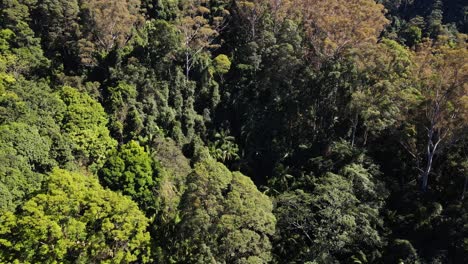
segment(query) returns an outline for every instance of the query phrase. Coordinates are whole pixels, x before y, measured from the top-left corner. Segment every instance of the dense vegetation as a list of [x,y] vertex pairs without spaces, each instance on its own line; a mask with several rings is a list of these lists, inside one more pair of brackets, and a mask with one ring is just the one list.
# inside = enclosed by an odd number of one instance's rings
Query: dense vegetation
[[460,0],[45,0],[0,0],[0,263],[468,263],[468,36],[468,4]]

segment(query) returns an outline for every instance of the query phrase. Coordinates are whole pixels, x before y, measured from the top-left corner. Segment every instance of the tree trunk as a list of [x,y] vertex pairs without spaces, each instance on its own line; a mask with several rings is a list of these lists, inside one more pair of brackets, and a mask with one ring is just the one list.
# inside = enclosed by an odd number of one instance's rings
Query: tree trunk
[[432,166],[433,159],[437,149],[438,145],[441,141],[440,137],[434,144],[434,134],[435,127],[432,125],[428,132],[428,140],[426,148],[427,148],[427,159],[425,168],[422,173],[422,181],[421,188],[424,193],[427,189],[428,183],[428,179]]
[[[430,173],[432,166],[432,162],[434,154],[434,151],[428,151],[427,160],[426,166],[422,174],[422,184],[421,188],[424,193],[427,189],[429,173]],[[429,146],[428,147],[429,149]]]

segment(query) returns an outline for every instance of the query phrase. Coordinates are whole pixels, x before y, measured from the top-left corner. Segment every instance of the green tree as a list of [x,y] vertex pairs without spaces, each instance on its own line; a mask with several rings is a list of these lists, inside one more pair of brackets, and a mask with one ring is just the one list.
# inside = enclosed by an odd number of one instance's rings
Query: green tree
[[32,6],[31,15],[33,21],[32,26],[36,33],[40,34],[42,44],[47,54],[57,65],[56,66],[63,65],[64,72],[70,72],[77,69],[79,62],[79,51],[78,46],[79,40],[83,37],[80,28],[80,1],[76,0],[69,1],[65,0],[38,0],[36,5]]
[[383,222],[380,214],[383,210],[385,202],[388,196],[388,192],[380,178],[381,174],[378,167],[370,161],[368,157],[343,141],[333,144],[327,159],[317,159],[317,166],[323,166],[315,169],[313,173],[321,175],[311,178],[305,179],[303,184],[297,186],[303,188],[281,193],[276,198],[275,214],[278,220],[275,244],[275,251],[281,259],[296,263],[303,263],[309,261],[315,261],[321,263],[327,263],[335,261],[351,261],[351,259],[364,256],[368,261],[375,261],[381,258],[385,243],[383,229]]
[[7,52],[15,55],[14,65],[11,69],[16,75],[21,74],[29,74],[33,75],[40,74],[44,74],[47,70],[50,62],[45,57],[41,48],[40,39],[35,36],[35,32],[30,28],[29,24],[31,21],[31,7],[36,4],[36,0],[28,0],[24,1],[13,0],[9,1],[0,1],[0,24],[2,29],[10,29],[14,34],[10,35],[8,39],[11,49]]
[[238,172],[231,173],[225,166],[210,158],[196,164],[194,170],[187,180],[187,189],[184,194],[180,207],[181,213],[181,220],[177,227],[179,240],[176,253],[172,258],[178,263],[204,263],[215,262],[238,263],[268,263],[271,259],[271,244],[269,238],[273,233],[275,228],[275,218],[272,213],[272,204],[268,197],[258,191],[251,180]]
[[223,162],[232,161],[239,159],[239,155],[238,154],[239,150],[237,144],[234,142],[235,138],[231,136],[229,136],[228,132],[223,131],[215,134],[215,139],[214,143],[210,144],[209,148],[211,156],[212,156],[219,161]]
[[28,162],[33,170],[40,172],[44,172],[50,170],[53,165],[55,165],[55,161],[50,156],[51,142],[49,138],[41,136],[37,128],[36,127],[21,123],[12,123],[12,124],[0,126],[0,144],[3,146],[12,146],[16,151],[17,155],[23,156]]
[[107,117],[102,106],[88,95],[80,92],[73,88],[65,86],[60,90],[59,94],[61,98],[66,105],[66,111],[63,120],[62,129],[73,142],[73,153],[81,165],[87,166],[92,165],[92,169],[99,169],[105,161],[109,150],[116,146],[116,141],[109,136],[109,131],[106,126],[107,124]]
[[9,124],[0,126],[0,157],[1,161],[0,170],[0,196],[2,196],[2,201],[0,204],[0,211],[7,210],[14,211],[14,209],[26,199],[39,190],[45,177],[43,174],[49,171],[56,163],[51,154],[52,143],[50,138],[40,135],[37,127],[22,123],[11,123]]
[[419,95],[418,91],[413,83],[413,76],[412,72],[415,67],[411,51],[393,40],[383,39],[378,45],[370,45],[364,50],[355,52],[355,60],[359,70],[360,80],[352,92],[349,107],[354,116],[349,116],[352,120],[352,130],[351,141],[353,146],[357,138],[361,138],[360,142],[365,145],[369,135],[375,137],[381,133],[386,129],[398,126],[405,118],[408,111],[418,103]]
[[143,121],[138,110],[136,98],[137,94],[136,87],[122,82],[115,87],[109,87],[108,90],[109,95],[106,104],[108,106],[111,118],[110,126],[113,133],[122,143],[125,135],[128,137],[133,138],[140,134],[140,133],[143,128]]
[[224,54],[220,54],[214,58],[213,67],[214,65],[214,72],[220,74],[224,74],[228,73],[231,67],[231,62],[228,57]]
[[29,196],[40,190],[43,181],[46,177],[42,174],[33,171],[26,157],[17,154],[16,150],[14,148],[1,144],[0,149],[0,212],[10,211],[14,212],[18,205],[22,204]]
[[129,196],[138,203],[141,209],[150,214],[155,212],[156,206],[155,198],[155,193],[157,185],[157,180],[153,171],[153,162],[150,156],[138,142],[134,141],[130,141],[112,152],[103,167],[99,172],[100,179],[104,186],[106,186],[115,191],[120,191],[124,194]]
[[[54,160],[61,166],[73,166],[72,143],[68,135],[61,130],[62,123],[66,110],[66,106],[59,96],[53,92],[51,88],[43,81],[31,81],[25,80],[22,76],[18,76],[16,80],[7,87],[6,92],[0,96],[0,109],[1,113],[0,118],[1,122],[6,124],[11,123],[20,123],[30,127],[29,130],[36,130],[42,139],[37,142],[50,142],[50,149],[49,158]],[[43,159],[48,158],[44,154]],[[45,166],[44,168],[51,166]]]
[[104,189],[99,184],[98,180],[91,175],[87,176],[58,169],[55,169],[50,175],[43,193],[37,195],[25,203],[18,214],[7,213],[0,215],[0,246],[1,250],[0,259],[5,262],[35,263],[39,262],[48,263],[85,263],[106,262],[111,263],[148,262],[149,235],[146,231],[148,220],[138,209],[137,205],[128,198]]
[[[361,205],[353,190],[352,182],[340,175],[330,173],[318,180],[312,193],[307,193],[301,190],[282,194],[278,198],[275,213],[278,218],[278,240],[277,250],[281,257],[290,261],[302,262],[311,261],[323,262],[327,259],[339,259],[345,256],[349,258],[359,251],[365,252],[375,259],[380,255],[375,255],[384,244],[375,226],[379,224],[378,215],[375,207],[370,207],[365,204]],[[366,240],[361,239],[366,236]]]

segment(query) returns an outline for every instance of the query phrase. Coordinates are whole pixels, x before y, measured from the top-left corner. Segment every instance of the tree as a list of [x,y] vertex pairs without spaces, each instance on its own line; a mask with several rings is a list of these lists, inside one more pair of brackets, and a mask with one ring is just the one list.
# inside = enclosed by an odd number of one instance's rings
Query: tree
[[236,138],[229,136],[228,132],[223,131],[215,134],[215,141],[209,146],[210,153],[214,158],[221,162],[233,161],[239,159],[239,155],[238,154],[239,150],[237,144],[234,142]]
[[[66,105],[57,94],[55,94],[45,81],[32,80],[32,81],[25,80],[23,76],[18,76],[18,78],[8,85],[5,93],[0,98],[1,121],[5,124],[16,123],[21,123],[29,132],[24,133],[32,136],[38,133],[42,140],[34,139],[35,143],[30,145],[38,144],[41,142],[48,142],[50,149],[48,156],[53,162],[48,161],[48,165],[42,164],[42,170],[47,170],[51,168],[50,164],[57,164],[61,166],[72,166],[74,159],[72,152],[72,143],[68,135],[61,130],[62,123],[66,109]],[[43,160],[47,159],[47,155],[41,154]],[[11,135],[13,139],[17,135]],[[31,132],[35,130],[38,132]]]
[[167,68],[173,67],[172,63],[176,56],[180,50],[180,44],[182,41],[182,37],[177,26],[170,23],[164,20],[155,20],[146,24],[146,28],[148,36],[148,43],[145,48],[148,55],[149,64],[156,69],[161,73],[168,70]]
[[14,212],[16,208],[26,200],[31,195],[40,189],[45,176],[45,175],[33,171],[26,157],[17,154],[15,149],[1,144],[0,149],[0,213],[8,211]]
[[312,46],[311,55],[321,60],[339,55],[346,51],[347,49],[361,47],[368,43],[375,43],[382,30],[388,22],[383,13],[384,7],[372,0],[351,0],[353,1],[341,0],[332,1],[326,0],[308,0],[298,3],[303,11],[303,22],[305,26],[307,39],[311,42]]
[[258,191],[251,180],[237,172],[232,173],[223,165],[210,158],[196,164],[194,170],[187,180],[187,189],[184,194],[180,207],[181,211],[181,220],[178,226],[179,244],[175,256],[177,262],[192,263],[197,262],[256,263],[266,263],[271,261],[271,244],[268,237],[274,233],[275,223],[275,218],[272,213],[272,204],[268,197]]
[[103,167],[99,172],[100,179],[104,186],[106,186],[115,191],[120,191],[125,195],[131,196],[133,200],[139,204],[140,208],[150,215],[155,212],[156,207],[155,196],[157,181],[153,171],[153,162],[150,156],[138,142],[134,141],[130,141],[112,152]]
[[107,105],[109,113],[111,117],[110,128],[111,126],[111,132],[116,135],[117,138],[120,138],[120,142],[123,143],[125,138],[134,138],[139,135],[143,127],[143,120],[138,111],[136,98],[138,94],[134,85],[130,85],[124,82],[120,82],[116,87],[108,87],[108,95],[106,105]]
[[73,143],[73,153],[77,159],[84,166],[93,165],[92,167],[97,169],[101,167],[105,160],[109,150],[116,146],[116,141],[109,136],[109,131],[106,126],[108,121],[106,115],[102,106],[88,95],[80,92],[73,88],[66,86],[60,90],[59,94],[61,98],[66,105],[66,110],[62,125],[62,129],[69,137]]
[[[419,48],[416,54],[416,62],[415,75],[417,76],[422,98],[421,110],[417,113],[425,113],[422,118],[424,130],[427,134],[423,152],[416,150],[411,152],[416,159],[422,160],[424,165],[419,168],[421,172],[421,190],[426,191],[434,157],[445,145],[457,140],[459,133],[466,133],[466,124],[468,121],[468,106],[466,98],[468,91],[468,54],[465,41],[463,35],[461,38],[452,48],[448,45],[442,45],[427,43]],[[420,152],[425,158],[420,157]]]
[[259,30],[258,28],[261,21],[266,14],[268,9],[268,5],[267,1],[250,1],[235,1],[236,12],[240,19],[246,20],[243,24],[246,28],[248,32],[248,41],[254,41],[258,38],[257,34]]
[[354,52],[355,61],[359,71],[359,82],[355,85],[349,107],[352,113],[349,118],[352,119],[352,129],[351,142],[353,146],[356,140],[357,131],[362,126],[362,143],[366,144],[369,135],[377,136],[387,129],[398,126],[405,118],[407,113],[419,101],[419,93],[413,82],[413,75],[414,63],[411,51],[394,41],[386,39],[382,39],[377,45],[368,45],[365,50],[358,50]]
[[[109,53],[112,49],[121,47],[128,42],[137,26],[142,22],[142,18],[140,14],[140,0],[120,0],[111,2],[103,0],[90,0],[81,2],[81,10],[83,13],[84,22],[83,26],[86,39],[81,42],[83,51],[92,50],[95,42],[97,47],[98,52]],[[89,59],[88,55],[85,51],[83,59]]]
[[228,73],[231,67],[231,62],[227,56],[223,54],[221,54],[214,58],[213,66],[214,68],[214,72],[220,74],[220,75]]
[[49,65],[49,61],[44,56],[40,44],[40,39],[35,37],[34,31],[30,28],[29,24],[31,17],[29,8],[37,2],[34,0],[29,0],[23,1],[13,0],[11,1],[4,1],[0,2],[0,23],[2,26],[2,38],[3,46],[2,55],[9,55],[11,63],[9,69],[16,77],[20,74],[29,74],[33,76],[37,74],[44,74]]
[[[363,254],[367,260],[374,261],[380,259],[384,245],[383,221],[380,215],[383,211],[388,192],[381,179],[381,173],[378,166],[373,163],[366,155],[345,141],[334,142],[326,157],[315,158],[316,165],[310,165],[303,170],[315,166],[308,179],[306,174],[291,187],[295,188],[281,193],[275,197],[275,207],[274,212],[278,220],[275,238],[275,252],[280,259],[290,262],[303,263],[309,261],[328,263],[335,261],[351,261],[351,258],[362,258]],[[309,173],[305,170],[303,174]]]
[[188,81],[190,72],[197,60],[197,56],[208,49],[218,47],[214,42],[219,35],[224,25],[224,17],[225,13],[217,14],[210,14],[211,12],[208,0],[190,0],[188,1],[183,1],[182,8],[182,13],[177,22],[177,26],[179,29],[183,38],[184,54],[185,58],[185,76]]
[[31,16],[33,21],[32,26],[35,31],[40,34],[42,43],[45,48],[46,53],[58,64],[63,63],[64,69],[67,72],[74,70],[79,62],[78,59],[79,54],[78,45],[79,41],[82,37],[82,33],[80,29],[80,0],[74,0],[70,1],[64,0],[38,0],[34,6],[31,6]]
[[32,127],[22,123],[12,123],[12,124],[0,126],[0,144],[4,146],[10,146],[14,148],[17,154],[25,158],[28,162],[33,170],[40,172],[48,171],[55,163],[50,157],[51,142],[49,138],[40,135],[36,127]]
[[[366,252],[368,259],[378,259],[380,249],[384,244],[376,226],[380,225],[378,211],[382,204],[372,204],[376,200],[366,198],[361,195],[365,188],[372,192],[379,190],[372,186],[372,179],[366,170],[362,170],[353,176],[344,171],[347,176],[329,173],[317,180],[313,191],[309,193],[299,190],[284,193],[278,196],[276,202],[275,214],[278,218],[276,250],[280,257],[289,261],[302,262],[312,261],[323,262],[334,260],[348,260],[359,251]],[[381,201],[386,197],[382,197],[377,199]]]
[[0,260],[7,262],[33,263],[42,262],[50,263],[59,262],[93,263],[98,262],[126,263],[138,261],[147,263],[148,259],[150,238],[146,230],[149,220],[138,209],[137,205],[128,198],[102,188],[96,178],[62,170],[56,168],[50,175],[43,193],[38,194],[25,203],[18,214],[7,213],[0,215],[0,246],[1,250]]

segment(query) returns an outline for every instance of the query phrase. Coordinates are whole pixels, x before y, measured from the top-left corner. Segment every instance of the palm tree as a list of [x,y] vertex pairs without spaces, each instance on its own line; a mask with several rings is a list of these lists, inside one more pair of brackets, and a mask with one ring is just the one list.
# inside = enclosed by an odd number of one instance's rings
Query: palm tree
[[209,145],[209,150],[211,155],[219,161],[224,162],[237,160],[240,158],[238,154],[239,149],[237,144],[235,142],[235,138],[229,135],[229,131],[222,131],[214,135],[215,141]]

